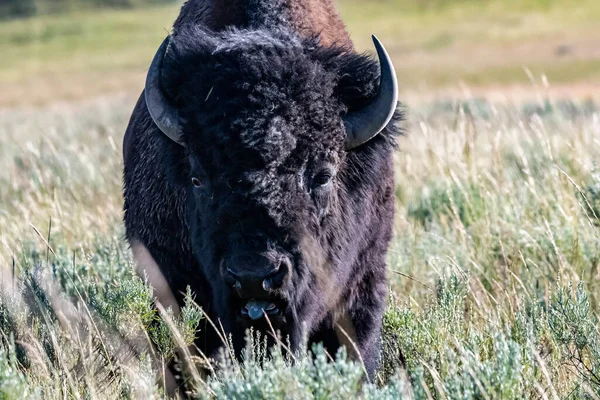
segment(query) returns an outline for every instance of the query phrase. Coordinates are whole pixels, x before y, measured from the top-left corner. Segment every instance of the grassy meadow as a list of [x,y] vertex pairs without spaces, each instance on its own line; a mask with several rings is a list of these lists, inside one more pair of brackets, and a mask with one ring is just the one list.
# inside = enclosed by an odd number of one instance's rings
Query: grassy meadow
[[218,365],[187,349],[198,329],[210,329],[192,295],[179,316],[154,306],[151,288],[135,275],[121,220],[122,136],[153,52],[177,13],[177,6],[160,6],[128,11],[92,10],[0,22],[0,357],[0,399],[63,399],[164,398],[173,378],[165,363],[174,361],[186,383],[180,392],[192,398],[247,399],[600,399],[600,108],[594,88],[600,87],[599,19],[600,5],[593,0],[385,1],[343,0],[338,4],[359,49],[368,49],[369,32],[377,32],[394,56],[408,113],[407,135],[401,138],[396,158],[396,200],[395,234],[389,254],[389,303],[384,322],[382,365],[375,381],[365,381],[360,362],[314,349],[317,357],[286,352],[285,345],[269,353],[256,333],[241,364],[230,359],[226,352]]
[[[530,89],[531,79],[546,74],[552,84],[552,91],[562,96],[589,96],[598,93],[600,78],[600,2],[592,0],[339,0],[338,7],[359,50],[372,50],[370,35],[375,32],[384,42],[394,61],[404,91],[417,94],[442,92],[450,97],[462,96],[462,83],[478,94],[490,92],[478,89],[494,87],[501,93],[505,87]],[[140,92],[145,72],[156,49],[168,31],[179,10],[180,4],[173,4],[129,10],[92,9],[0,22],[0,106],[20,106],[43,105],[60,101],[76,101],[106,94]]]

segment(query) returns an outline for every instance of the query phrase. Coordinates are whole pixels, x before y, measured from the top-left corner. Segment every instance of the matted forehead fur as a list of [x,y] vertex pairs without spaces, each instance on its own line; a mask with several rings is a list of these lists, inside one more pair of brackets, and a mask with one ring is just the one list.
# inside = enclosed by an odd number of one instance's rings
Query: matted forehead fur
[[368,57],[346,52],[344,48],[321,48],[316,39],[304,40],[285,30],[231,30],[224,32],[211,32],[195,26],[181,27],[174,35],[164,60],[161,81],[165,92],[174,100],[184,121],[185,139],[188,148],[199,154],[199,158],[224,174],[232,170],[232,164],[246,171],[296,169],[313,158],[325,158],[336,164],[343,155],[345,133],[341,117],[350,109],[362,106],[374,92],[378,75],[376,62]]

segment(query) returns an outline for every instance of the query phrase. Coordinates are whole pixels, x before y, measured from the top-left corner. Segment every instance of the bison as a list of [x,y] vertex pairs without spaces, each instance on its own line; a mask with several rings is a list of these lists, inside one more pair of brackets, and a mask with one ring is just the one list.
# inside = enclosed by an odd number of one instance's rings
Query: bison
[[[386,253],[391,238],[394,204],[393,152],[400,119],[396,77],[389,57],[381,43],[373,37],[378,59],[356,53],[342,23],[329,0],[190,0],[184,5],[172,31],[159,48],[148,71],[145,88],[136,105],[124,137],[124,219],[126,235],[138,262],[150,260],[157,265],[164,295],[175,308],[181,304],[188,285],[207,316],[231,335],[238,355],[243,347],[246,328],[278,330],[296,349],[305,342],[321,342],[332,355],[349,338],[370,375],[375,371],[379,359],[381,326],[387,292],[386,275]],[[209,324],[200,330],[197,345],[206,355],[213,355],[223,342]]]

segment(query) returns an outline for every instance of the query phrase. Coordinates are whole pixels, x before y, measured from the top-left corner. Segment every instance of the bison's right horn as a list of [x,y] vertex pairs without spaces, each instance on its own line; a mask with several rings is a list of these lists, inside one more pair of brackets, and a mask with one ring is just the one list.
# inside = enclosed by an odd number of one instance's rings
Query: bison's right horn
[[163,42],[155,55],[148,72],[145,85],[145,99],[148,110],[154,122],[161,131],[173,141],[183,146],[183,131],[180,122],[179,114],[177,109],[171,102],[164,93],[161,88],[160,81],[163,61],[168,49],[170,42],[170,35]]
[[385,128],[392,118],[396,109],[398,102],[398,84],[394,68],[391,60],[386,50],[379,40],[373,34],[372,38],[377,51],[380,64],[380,85],[378,93],[372,101],[360,110],[355,111],[349,114],[344,117],[344,122],[346,129],[346,149],[350,150],[365,143],[377,135]]

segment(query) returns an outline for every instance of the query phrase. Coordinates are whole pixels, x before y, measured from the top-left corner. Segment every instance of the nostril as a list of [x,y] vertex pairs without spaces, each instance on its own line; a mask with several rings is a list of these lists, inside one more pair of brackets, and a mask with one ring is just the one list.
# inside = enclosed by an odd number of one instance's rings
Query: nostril
[[241,288],[242,290],[241,283],[239,280],[236,280],[235,285],[234,283],[233,287],[238,293],[239,295],[241,292]]
[[226,271],[224,278],[226,284],[234,290],[241,296],[242,294],[242,283],[240,275],[229,268],[227,268]]
[[227,273],[229,274],[235,278],[239,278],[238,274],[228,267],[227,269]]
[[282,259],[276,269],[273,270],[263,281],[262,286],[265,291],[270,291],[278,289],[282,286],[285,280],[289,273],[290,269],[290,263],[287,259]]
[[273,290],[273,288],[272,283],[270,278],[268,278],[264,280],[262,284],[263,289],[268,292],[272,290]]

